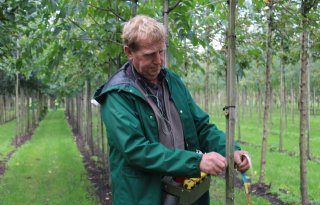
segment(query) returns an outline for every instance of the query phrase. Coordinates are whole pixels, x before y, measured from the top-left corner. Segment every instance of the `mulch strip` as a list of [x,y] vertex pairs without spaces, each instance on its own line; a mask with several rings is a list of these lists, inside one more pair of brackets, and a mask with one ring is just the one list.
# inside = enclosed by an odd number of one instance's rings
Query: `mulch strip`
[[[87,172],[88,178],[94,186],[95,190],[95,192],[98,198],[101,205],[111,205],[112,203],[112,195],[111,188],[108,183],[109,179],[109,174],[108,169],[103,166],[99,166],[98,163],[92,160],[90,152],[86,149],[85,144],[83,137],[76,133],[75,129],[72,129],[78,148],[83,157],[83,161]],[[69,122],[70,126],[73,127],[72,125],[70,119]]]

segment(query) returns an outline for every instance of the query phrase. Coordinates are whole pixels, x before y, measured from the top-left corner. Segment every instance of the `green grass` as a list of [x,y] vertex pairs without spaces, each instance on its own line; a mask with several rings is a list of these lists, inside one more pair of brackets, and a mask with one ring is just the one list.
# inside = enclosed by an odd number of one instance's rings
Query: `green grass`
[[13,120],[4,124],[0,125],[0,160],[3,160],[9,153],[15,149],[15,148],[11,143],[15,136],[15,127],[16,125],[15,120]]
[[[273,128],[268,133],[268,147],[266,163],[266,169],[265,174],[266,184],[271,184],[271,192],[278,194],[281,200],[295,204],[300,204],[300,176],[299,141],[299,113],[296,113],[294,123],[291,120],[291,116],[288,116],[288,126],[283,132],[283,148],[286,152],[278,153],[279,143],[279,127],[280,124],[279,111],[274,109],[272,116],[272,125],[268,124],[269,128]],[[260,164],[263,122],[258,120],[257,112],[253,112],[252,118],[249,114],[240,120],[241,124],[241,140],[251,144],[245,145],[241,145],[242,149],[249,151],[252,158],[254,174],[252,178],[253,184],[258,181],[260,173]],[[320,161],[307,161],[308,189],[309,196],[313,203],[314,204],[320,204],[320,197],[319,193],[320,189]],[[310,136],[311,156],[320,158],[320,125],[320,116],[310,116],[310,128],[311,126]],[[212,117],[212,120],[220,129],[225,130],[225,119],[222,114]],[[223,189],[214,190],[219,193],[225,193],[224,187]],[[246,204],[238,201],[237,194],[235,200],[236,204]],[[262,204],[262,202],[257,203],[254,198],[255,204]],[[237,131],[234,136],[237,140]],[[216,203],[220,205],[225,203]]]
[[53,111],[48,114],[46,119],[41,122],[32,139],[22,146],[13,156],[9,162],[4,176],[0,177],[0,194],[1,198],[0,203],[2,205],[80,205],[86,205],[97,204],[94,191],[87,177],[85,169],[83,165],[81,156],[73,140],[71,131],[67,124],[62,111]]

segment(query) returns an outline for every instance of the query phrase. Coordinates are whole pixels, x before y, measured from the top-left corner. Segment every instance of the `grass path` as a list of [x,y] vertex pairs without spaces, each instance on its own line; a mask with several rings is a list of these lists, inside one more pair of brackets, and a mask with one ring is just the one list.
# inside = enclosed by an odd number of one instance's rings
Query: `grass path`
[[0,205],[92,205],[97,204],[94,191],[87,177],[81,156],[72,137],[72,133],[65,119],[62,111],[49,112],[46,119],[41,122],[32,139],[22,146],[12,157],[8,163],[6,172],[0,179]]

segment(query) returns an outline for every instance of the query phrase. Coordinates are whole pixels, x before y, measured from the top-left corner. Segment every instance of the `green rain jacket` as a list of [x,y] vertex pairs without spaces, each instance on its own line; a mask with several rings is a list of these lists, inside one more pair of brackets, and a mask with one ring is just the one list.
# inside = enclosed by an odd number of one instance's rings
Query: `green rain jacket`
[[[163,176],[174,176],[197,177],[200,175],[199,164],[202,156],[195,151],[200,150],[204,153],[212,151],[225,155],[225,134],[214,125],[209,123],[209,116],[197,106],[184,84],[178,76],[168,69],[163,70],[166,74],[165,80],[168,86],[170,96],[180,114],[185,141],[185,150],[175,149],[169,149],[159,143],[156,118],[151,107],[150,107],[142,93],[135,86],[130,63],[126,63],[119,70],[108,82],[100,87],[96,92],[94,97],[101,105],[101,109],[103,120],[106,126],[109,146],[110,146],[109,161],[112,184],[112,205],[160,205],[161,201],[161,180]],[[204,205],[209,204],[209,195],[208,192],[195,204]],[[240,149],[237,145],[235,149]]]

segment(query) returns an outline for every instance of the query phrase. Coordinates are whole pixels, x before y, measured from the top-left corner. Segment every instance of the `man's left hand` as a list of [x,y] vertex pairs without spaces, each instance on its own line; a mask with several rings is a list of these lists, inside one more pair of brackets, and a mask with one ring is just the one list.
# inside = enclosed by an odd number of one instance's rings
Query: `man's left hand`
[[248,152],[240,150],[241,151],[235,151],[234,154],[234,162],[236,167],[238,171],[243,172],[247,171],[250,167],[250,165],[248,157],[249,157]]

